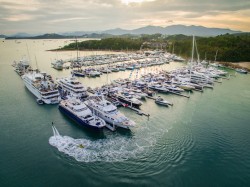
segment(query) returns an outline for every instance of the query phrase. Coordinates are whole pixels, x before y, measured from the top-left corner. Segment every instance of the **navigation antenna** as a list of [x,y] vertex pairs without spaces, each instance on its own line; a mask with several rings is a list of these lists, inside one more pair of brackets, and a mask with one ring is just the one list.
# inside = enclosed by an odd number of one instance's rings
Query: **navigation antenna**
[[30,64],[31,62],[29,51],[28,46],[26,41],[26,45],[28,56]]
[[37,70],[39,69],[38,66],[37,59],[35,55],[36,66]]
[[77,64],[78,62],[78,46],[77,37],[74,38],[76,38],[76,42],[77,54]]

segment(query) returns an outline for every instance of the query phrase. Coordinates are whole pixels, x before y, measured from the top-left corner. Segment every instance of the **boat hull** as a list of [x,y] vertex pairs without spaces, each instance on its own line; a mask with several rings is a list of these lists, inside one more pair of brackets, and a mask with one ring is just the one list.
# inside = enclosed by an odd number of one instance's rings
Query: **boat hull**
[[130,129],[129,126],[124,125],[121,123],[113,121],[109,118],[104,113],[100,112],[93,107],[89,105],[88,104],[89,109],[94,113],[95,113],[95,115],[99,117],[105,121],[106,122],[112,125],[114,125],[122,128],[129,129]]
[[79,125],[94,129],[98,129],[98,130],[103,128],[103,126],[97,127],[99,126],[92,126],[87,123],[79,118],[79,117],[75,115],[71,112],[67,110],[67,109],[60,105],[58,106],[60,107],[58,107],[61,112],[65,114],[65,115],[73,120],[79,124]]

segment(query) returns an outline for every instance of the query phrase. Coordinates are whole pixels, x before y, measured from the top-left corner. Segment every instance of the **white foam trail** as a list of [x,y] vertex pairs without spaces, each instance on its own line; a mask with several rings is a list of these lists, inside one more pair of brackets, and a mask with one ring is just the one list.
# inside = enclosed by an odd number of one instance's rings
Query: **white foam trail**
[[54,137],[55,136],[56,136],[55,130],[53,125],[52,127]]
[[49,141],[50,145],[54,146],[61,152],[74,158],[80,162],[94,162],[98,161],[111,162],[117,162],[122,161],[133,158],[137,158],[148,151],[150,147],[156,144],[156,139],[160,135],[154,132],[150,135],[144,136],[146,135],[141,133],[142,137],[133,138],[125,137],[110,137],[106,139],[102,139],[94,141],[92,141],[85,139],[74,139],[68,136],[61,136],[57,130],[53,125],[52,127],[54,136],[50,137]]
[[60,135],[57,129],[53,126],[55,131],[55,135],[57,136],[61,136]]

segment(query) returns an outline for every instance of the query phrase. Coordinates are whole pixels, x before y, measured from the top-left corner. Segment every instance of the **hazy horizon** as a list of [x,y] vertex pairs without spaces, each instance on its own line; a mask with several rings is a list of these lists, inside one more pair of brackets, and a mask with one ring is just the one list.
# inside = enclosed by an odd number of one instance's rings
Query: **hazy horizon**
[[13,0],[0,0],[0,34],[9,35],[19,33],[39,34],[44,33],[56,33],[82,31],[101,31],[118,28],[130,30],[151,25],[164,27],[172,25],[202,26],[210,28],[216,28],[229,29],[237,31],[250,32],[250,2],[245,0],[234,1],[232,0],[221,0],[217,2],[216,0],[204,1],[192,0],[188,2],[181,0],[103,0],[71,0],[60,0],[53,2],[46,0],[21,0],[17,2]]

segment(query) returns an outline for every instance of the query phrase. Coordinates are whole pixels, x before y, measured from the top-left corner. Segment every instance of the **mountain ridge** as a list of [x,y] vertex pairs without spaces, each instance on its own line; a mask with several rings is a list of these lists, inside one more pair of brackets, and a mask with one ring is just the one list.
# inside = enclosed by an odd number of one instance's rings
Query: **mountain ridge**
[[214,28],[207,28],[209,27],[190,25],[192,26],[180,25],[174,25],[163,27],[157,26],[153,26],[149,25],[147,26],[131,30],[122,29],[120,28],[112,29],[104,31],[102,32],[104,33],[116,35],[125,34],[138,34],[136,35],[143,34],[154,34],[158,33],[166,35],[180,34],[187,35],[206,36],[215,36],[228,33],[231,34],[240,33],[243,31],[235,31],[230,29]]
[[[85,35],[98,34],[102,35],[104,34],[117,36],[120,35],[135,35],[150,34],[148,35],[155,34],[172,35],[181,34],[189,36],[193,35],[198,36],[208,37],[209,36],[216,36],[226,34],[231,34],[242,33],[242,31],[237,31],[229,29],[217,28],[210,28],[202,26],[198,26],[192,25],[188,26],[184,25],[173,25],[164,27],[148,25],[149,26],[142,27],[135,29],[130,30],[126,29],[118,28],[101,31],[81,31],[63,32],[59,32],[54,34],[61,35],[63,39],[63,37],[81,37]],[[5,34],[6,37],[13,38],[28,38],[40,36],[43,34],[37,35],[25,33],[15,33],[17,34],[6,36]]]

